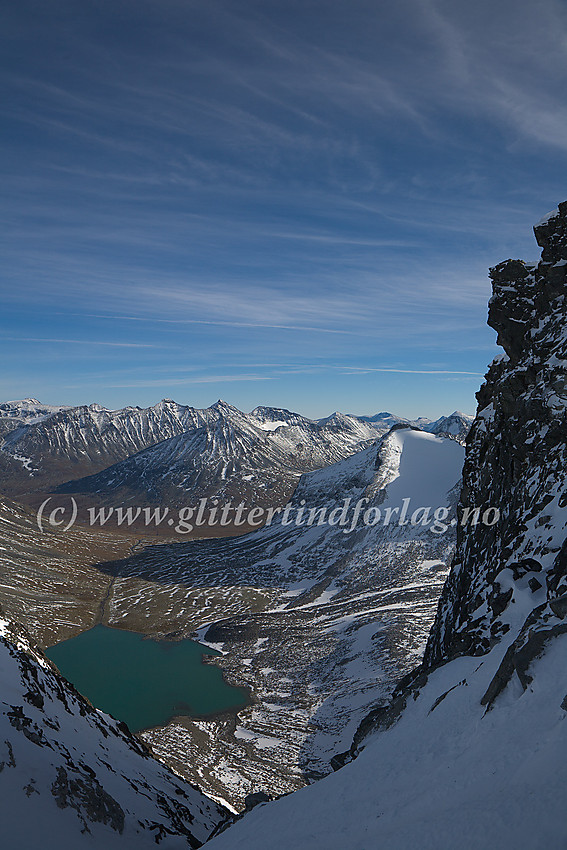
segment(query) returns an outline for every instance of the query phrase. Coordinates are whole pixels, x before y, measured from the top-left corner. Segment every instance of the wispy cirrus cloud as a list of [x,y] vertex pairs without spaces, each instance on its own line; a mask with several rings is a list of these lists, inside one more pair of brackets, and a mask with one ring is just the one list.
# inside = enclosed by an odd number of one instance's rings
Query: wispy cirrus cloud
[[56,344],[88,346],[100,346],[122,348],[158,348],[158,345],[151,343],[138,343],[95,340],[77,339],[28,337],[20,336],[11,336],[0,335],[0,342],[23,343]]
[[483,377],[483,373],[455,370],[413,369],[404,369],[384,367],[343,367],[345,373],[356,373],[367,374],[375,372],[421,375],[464,375],[478,377]]
[[[271,376],[267,375],[243,374],[239,375],[231,374],[225,374],[223,375],[212,375],[190,376],[183,378],[169,378],[166,384],[170,387],[182,387],[203,384],[222,384],[257,382],[273,380]],[[138,380],[112,381],[107,381],[102,385],[105,389],[160,388],[164,387],[164,382],[163,378],[155,380],[142,378]],[[64,389],[77,389],[81,385],[73,384],[64,385]]]

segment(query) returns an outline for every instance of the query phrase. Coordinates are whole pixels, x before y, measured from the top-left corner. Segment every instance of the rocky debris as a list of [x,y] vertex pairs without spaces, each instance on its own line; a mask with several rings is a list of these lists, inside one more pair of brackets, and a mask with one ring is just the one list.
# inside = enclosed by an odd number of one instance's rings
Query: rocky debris
[[245,810],[246,812],[250,811],[258,805],[271,801],[274,798],[262,791],[258,791],[247,795],[245,799]]

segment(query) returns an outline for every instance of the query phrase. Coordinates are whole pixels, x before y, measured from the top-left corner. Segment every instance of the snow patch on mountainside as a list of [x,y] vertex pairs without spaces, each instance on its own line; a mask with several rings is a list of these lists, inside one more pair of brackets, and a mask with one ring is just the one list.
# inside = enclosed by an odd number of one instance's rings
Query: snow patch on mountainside
[[259,423],[258,427],[259,427],[263,430],[268,431],[272,431],[276,430],[281,427],[287,427],[290,423],[281,420],[279,421],[278,420],[271,422],[263,422]]
[[25,633],[10,620],[0,618],[0,679],[2,683],[0,707],[0,789],[2,814],[1,833],[3,846],[11,848],[56,847],[61,850],[74,850],[82,845],[124,848],[151,848],[158,843],[165,848],[199,847],[226,815],[226,810],[183,781],[150,757],[125,726],[96,710],[64,680],[42,654],[31,646]]

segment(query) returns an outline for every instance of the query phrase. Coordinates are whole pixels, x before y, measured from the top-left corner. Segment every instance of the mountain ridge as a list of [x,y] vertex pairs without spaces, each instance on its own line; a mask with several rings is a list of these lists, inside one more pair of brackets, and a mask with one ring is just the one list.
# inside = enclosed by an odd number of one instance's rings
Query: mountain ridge
[[[281,408],[257,407],[248,415],[221,399],[202,411],[165,398],[151,408],[127,407],[113,412],[94,403],[73,408],[42,405],[30,399],[0,406],[0,491],[37,507],[45,493],[94,495],[105,504],[153,504],[164,502],[181,506],[201,498],[234,499],[261,506],[284,504],[293,491],[300,475],[313,469],[322,468],[352,454],[377,440],[394,424],[408,423],[398,416],[358,417],[337,412],[317,421]],[[415,420],[414,426],[463,442],[470,422],[462,414],[433,421]]]

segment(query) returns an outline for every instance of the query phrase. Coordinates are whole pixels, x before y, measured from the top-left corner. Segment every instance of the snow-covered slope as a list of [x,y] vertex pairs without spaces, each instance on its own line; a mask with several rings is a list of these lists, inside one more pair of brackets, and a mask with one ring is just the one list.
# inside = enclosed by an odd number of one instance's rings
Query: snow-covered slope
[[51,850],[75,850],[80,847],[104,848],[183,848],[200,846],[227,813],[225,809],[180,779],[149,756],[125,726],[98,712],[63,679],[42,653],[32,647],[24,631],[13,622],[0,617],[0,801],[2,846],[8,848],[45,848]]
[[523,691],[518,681],[512,684],[493,711],[487,713],[481,701],[504,656],[504,643],[482,658],[463,657],[433,672],[415,701],[411,698],[397,724],[373,737],[355,761],[321,781],[290,796],[258,808],[208,844],[212,850],[264,850],[267,834],[273,850],[372,850],[383,847],[392,850],[488,850],[563,850],[567,843],[565,812],[567,801],[567,714],[565,678],[559,674],[565,667],[567,636],[563,633],[533,666],[534,686]]
[[46,405],[33,398],[27,398],[22,400],[8,401],[0,404],[0,420],[7,420],[5,424],[10,425],[14,427],[18,424],[23,423],[32,424],[43,420],[59,412],[70,408],[67,406]]
[[565,299],[567,286],[567,202],[534,229],[543,254],[537,266],[509,260],[491,271],[495,291],[488,318],[507,354],[493,363],[478,397],[479,407],[467,446],[459,513],[489,503],[503,512],[498,523],[459,526],[457,552],[421,667],[401,682],[389,705],[378,707],[361,723],[350,752],[356,759],[330,777],[294,795],[258,808],[210,843],[211,850],[260,850],[269,834],[271,848],[303,850],[368,850],[374,848],[437,850],[536,850],[563,850],[567,844],[567,762],[567,706],[565,668],[567,645],[567,341]]
[[[0,448],[4,438],[22,426],[41,422],[59,412],[68,409],[64,406],[46,405],[33,398],[28,398],[21,400],[8,401],[0,404]],[[31,462],[29,458],[15,450],[10,454],[0,453],[0,482],[6,482],[24,477],[29,477]]]

